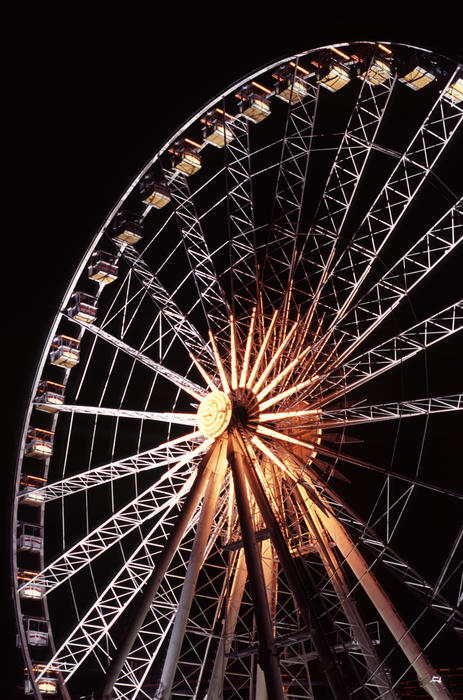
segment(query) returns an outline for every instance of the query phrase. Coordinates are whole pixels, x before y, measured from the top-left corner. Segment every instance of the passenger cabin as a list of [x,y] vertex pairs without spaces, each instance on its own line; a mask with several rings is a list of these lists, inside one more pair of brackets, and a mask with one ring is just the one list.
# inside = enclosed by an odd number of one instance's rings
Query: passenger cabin
[[53,441],[54,433],[50,431],[38,428],[29,427],[26,438],[25,449],[25,457],[32,457],[40,459],[46,459],[51,456],[53,449]]
[[201,145],[187,138],[183,138],[175,143],[169,150],[172,156],[172,167],[176,170],[181,172],[188,176],[189,176],[197,172],[201,167],[201,159],[198,152],[201,148]]
[[118,270],[116,257],[108,252],[99,250],[93,252],[88,269],[88,274],[89,278],[94,280],[101,284],[108,284],[115,281],[118,276]]
[[[41,675],[41,679],[37,681],[37,687],[42,696],[47,695],[56,695],[58,691],[58,675],[56,670],[50,669],[44,672],[45,666],[42,664],[34,664],[32,671],[36,677]],[[26,668],[25,673],[25,694],[30,695],[34,694],[33,685],[29,677]]]
[[366,69],[365,66],[359,77],[372,86],[376,86],[381,84],[392,77],[392,70],[390,62],[386,59],[380,58],[374,58]]
[[90,324],[93,323],[96,318],[97,312],[97,300],[94,296],[81,292],[74,292],[71,296],[67,310],[67,314],[78,321]]
[[170,194],[168,186],[164,182],[156,181],[152,173],[148,173],[141,181],[139,187],[142,198],[144,203],[157,209],[160,209],[167,205],[171,200]]
[[18,587],[20,588],[19,595],[21,599],[27,599],[38,600],[42,598],[45,588],[43,577],[39,572],[21,569],[19,569],[17,575]]
[[257,83],[253,81],[242,89],[240,94],[235,95],[239,100],[239,109],[242,114],[252,122],[257,123],[269,116],[271,112],[270,101],[271,91]]
[[71,368],[78,364],[80,357],[80,340],[64,335],[59,335],[54,338],[50,352],[50,360],[51,364],[67,368]]
[[64,399],[65,386],[48,380],[42,380],[38,386],[36,395],[34,400],[35,408],[38,410],[53,413],[57,412],[59,410],[59,406],[63,405]]
[[143,235],[143,227],[139,220],[132,216],[129,216],[124,213],[120,213],[114,220],[112,225],[113,233],[113,239],[132,245],[134,245],[142,239]]
[[463,101],[463,78],[458,78],[455,82],[449,85],[444,91],[444,93],[449,99],[453,104],[458,104]]
[[26,639],[29,646],[36,646],[43,647],[48,645],[48,628],[46,620],[43,618],[23,616],[23,620]]
[[17,551],[19,552],[40,553],[43,543],[42,528],[39,526],[31,523],[19,522],[17,529]]
[[332,59],[319,64],[317,72],[317,79],[319,84],[331,92],[336,92],[346,86],[350,81],[350,71],[348,67],[344,66],[341,62]]
[[406,62],[402,61],[399,68],[399,81],[415,91],[420,90],[435,80],[434,68],[430,62],[420,56],[416,55],[407,61]]
[[43,493],[36,491],[46,485],[46,478],[30,475],[23,475],[20,482],[19,503],[23,505],[36,506],[41,506],[44,501]]
[[201,118],[203,136],[205,141],[217,147],[223,147],[228,143],[232,141],[234,137],[232,129],[230,127],[233,117],[222,110],[218,108],[211,112],[207,113],[205,117]]
[[275,90],[275,94],[281,99],[292,104],[295,104],[303,100],[308,94],[307,80],[310,76],[310,72],[292,62],[287,66],[283,66],[271,76],[276,79]]

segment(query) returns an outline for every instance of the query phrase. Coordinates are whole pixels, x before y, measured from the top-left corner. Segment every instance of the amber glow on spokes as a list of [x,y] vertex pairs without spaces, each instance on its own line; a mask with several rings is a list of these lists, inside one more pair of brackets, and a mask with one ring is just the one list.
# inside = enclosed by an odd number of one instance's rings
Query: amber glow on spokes
[[250,449],[259,451],[262,459],[270,462],[294,482],[294,464],[289,468],[285,461],[285,450],[291,449],[306,464],[314,459],[321,440],[320,411],[310,407],[310,394],[321,378],[314,370],[314,362],[307,324],[299,319],[291,322],[287,315],[282,318],[276,310],[263,321],[255,306],[246,324],[240,323],[231,315],[229,319],[229,338],[220,338],[220,344],[210,331],[209,338],[215,365],[215,372],[208,373],[194,355],[190,357],[210,392],[201,400],[197,413],[197,428],[205,437],[215,439],[227,432],[238,431]]

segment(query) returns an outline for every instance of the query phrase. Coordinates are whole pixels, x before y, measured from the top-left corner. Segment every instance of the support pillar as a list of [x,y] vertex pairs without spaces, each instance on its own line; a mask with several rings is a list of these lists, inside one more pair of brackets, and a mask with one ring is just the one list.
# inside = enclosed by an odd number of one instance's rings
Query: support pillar
[[448,692],[438,674],[425,656],[422,650],[391,602],[344,528],[328,509],[324,510],[312,503],[315,513],[333,540],[362,587],[379,613],[416,673],[423,689],[435,700],[451,700],[451,696]]
[[223,628],[216,655],[207,694],[207,700],[222,700],[223,696],[223,683],[227,660],[226,657],[231,648],[231,639],[235,629],[238,617],[247,577],[247,571],[244,550],[240,549],[237,555],[233,580],[226,606]]
[[273,625],[270,614],[260,554],[256,538],[246,490],[245,466],[244,465],[245,457],[238,443],[231,437],[229,443],[229,451],[228,455],[234,482],[235,493],[244,548],[252,597],[254,605],[254,612],[259,640],[259,661],[265,677],[268,695],[274,700],[284,700],[284,696],[278,654],[275,643]]
[[310,512],[310,499],[303,487],[297,484],[300,501],[308,527],[313,533],[318,543],[317,550],[327,572],[334,590],[340,602],[349,625],[353,628],[371,678],[370,685],[376,687],[379,696],[385,700],[398,700],[393,690],[361,617],[355,603],[349,595],[349,589],[342,570],[335,554],[332,550],[324,529],[315,514]]
[[337,662],[326,640],[317,618],[304,578],[303,573],[291,556],[285,539],[267,498],[262,485],[253,469],[249,466],[249,459],[240,434],[236,431],[234,436],[243,456],[243,467],[255,499],[268,529],[279,560],[300,610],[301,615],[311,635],[312,641],[317,652],[321,666],[335,700],[348,700],[348,693],[343,681]]
[[199,573],[204,560],[204,553],[210,533],[219,493],[221,488],[227,464],[226,455],[226,440],[217,440],[217,450],[211,459],[214,463],[210,475],[204,496],[201,512],[188,564],[172,631],[164,663],[157,697],[163,700],[170,700],[172,689],[183,640]]

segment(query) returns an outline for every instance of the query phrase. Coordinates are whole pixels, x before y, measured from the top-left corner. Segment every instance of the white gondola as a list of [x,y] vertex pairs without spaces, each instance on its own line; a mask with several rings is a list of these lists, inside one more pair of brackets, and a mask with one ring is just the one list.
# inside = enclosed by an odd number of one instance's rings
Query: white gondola
[[233,139],[233,132],[230,126],[230,124],[233,118],[220,109],[216,109],[215,112],[211,112],[201,119],[204,140],[208,143],[220,148],[231,142]]
[[376,86],[381,84],[392,77],[392,70],[388,61],[382,58],[375,58],[368,68],[361,72],[359,77],[372,86]]
[[463,101],[463,78],[458,78],[455,82],[450,85],[443,93],[449,98],[452,103],[457,104]]
[[45,619],[41,618],[24,617],[24,627],[26,635],[26,639],[29,646],[48,646],[48,627]]
[[142,239],[143,233],[143,227],[139,222],[127,217],[120,217],[116,222],[114,226],[114,239],[132,245],[134,245]]
[[197,172],[201,167],[201,159],[198,153],[201,147],[201,145],[187,138],[185,138],[174,145],[174,146],[170,151],[173,157],[172,164],[173,168],[189,176]]
[[102,250],[93,252],[90,260],[90,264],[88,268],[88,274],[89,278],[94,280],[101,284],[108,284],[114,282],[118,276],[118,270],[116,257]]
[[310,77],[311,73],[300,66],[296,66],[295,62],[291,62],[289,66],[282,67],[272,75],[277,81],[275,88],[275,93],[277,97],[291,104],[296,104],[304,99],[308,93],[307,79]]
[[67,312],[70,317],[75,319],[78,321],[86,323],[93,323],[96,318],[97,312],[97,301],[95,297],[82,292],[75,292],[71,297]]
[[44,501],[43,493],[36,491],[47,484],[45,478],[29,475],[23,475],[20,482],[19,501],[20,505],[26,505],[38,507],[42,505]]
[[43,542],[42,531],[42,527],[28,523],[19,523],[18,527],[17,542],[17,551],[22,552],[38,553],[41,551]]
[[244,88],[237,96],[240,101],[239,106],[240,112],[251,121],[257,123],[269,116],[271,112],[270,99],[271,91],[264,87],[253,81],[253,82]]
[[35,406],[37,410],[51,413],[55,413],[64,402],[64,394],[65,386],[48,380],[44,380],[39,383],[35,399]]
[[41,600],[45,587],[43,580],[39,577],[37,580],[36,577],[38,572],[21,569],[18,572],[18,585],[20,586],[20,590],[19,594],[21,599]]
[[[40,664],[35,664],[32,668],[34,675],[41,676],[39,681],[37,683],[37,687],[41,695],[56,695],[58,690],[58,686],[57,671],[53,669],[50,669],[44,672],[44,665]],[[30,695],[34,693],[32,681],[26,674],[25,683],[25,694]]]
[[157,181],[154,181],[152,177],[149,176],[140,182],[140,190],[144,203],[157,209],[160,209],[167,205],[171,200],[169,189],[165,183]]
[[26,437],[25,452],[25,456],[41,459],[46,459],[51,456],[53,449],[53,441],[54,433],[50,431],[34,427],[30,427]]
[[59,335],[54,338],[50,352],[50,360],[51,364],[67,368],[71,368],[78,364],[80,357],[80,340],[64,335]]

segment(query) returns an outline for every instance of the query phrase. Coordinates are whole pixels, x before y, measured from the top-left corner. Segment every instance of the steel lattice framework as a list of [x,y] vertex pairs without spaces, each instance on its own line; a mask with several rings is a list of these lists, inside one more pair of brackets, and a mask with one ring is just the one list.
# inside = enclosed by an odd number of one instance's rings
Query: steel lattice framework
[[20,441],[12,532],[14,595],[20,640],[27,668],[26,692],[37,699],[93,696],[107,700],[168,698],[255,699],[399,698],[402,682],[415,678],[431,698],[451,698],[439,668],[449,664],[463,629],[461,547],[461,480],[455,470],[455,432],[461,424],[462,394],[456,384],[463,320],[458,261],[463,233],[463,203],[460,179],[463,67],[431,52],[402,45],[363,42],[313,49],[266,67],[231,87],[195,115],[152,158],[114,208],[77,269],[52,325],[38,368]]

